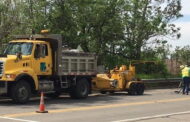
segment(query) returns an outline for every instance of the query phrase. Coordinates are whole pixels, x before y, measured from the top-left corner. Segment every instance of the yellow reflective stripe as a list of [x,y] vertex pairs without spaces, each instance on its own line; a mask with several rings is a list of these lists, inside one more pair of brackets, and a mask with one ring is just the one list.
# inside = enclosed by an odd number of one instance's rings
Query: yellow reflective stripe
[[189,77],[190,76],[190,72],[189,74],[190,70],[188,67],[185,67],[182,71],[182,77]]

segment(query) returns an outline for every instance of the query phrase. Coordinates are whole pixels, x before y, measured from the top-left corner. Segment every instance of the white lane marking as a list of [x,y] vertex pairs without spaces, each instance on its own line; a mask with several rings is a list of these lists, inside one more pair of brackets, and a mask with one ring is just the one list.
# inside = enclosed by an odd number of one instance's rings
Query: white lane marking
[[37,121],[27,120],[14,118],[6,117],[0,116],[1,119],[6,119],[18,121],[23,122],[39,122]]
[[160,118],[174,115],[188,114],[190,113],[190,111],[187,111],[183,112],[179,112],[175,113],[163,114],[151,116],[140,117],[138,118],[126,119],[122,120],[112,121],[113,122],[130,122],[144,120],[152,119],[156,118]]

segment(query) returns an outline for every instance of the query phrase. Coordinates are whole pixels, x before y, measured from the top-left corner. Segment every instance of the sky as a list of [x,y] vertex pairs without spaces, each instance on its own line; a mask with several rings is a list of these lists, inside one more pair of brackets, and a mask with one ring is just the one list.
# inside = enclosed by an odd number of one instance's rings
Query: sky
[[182,7],[182,11],[181,12],[183,15],[183,17],[182,17],[176,21],[174,22],[173,22],[176,26],[181,28],[180,32],[181,34],[181,38],[177,40],[171,40],[167,43],[171,44],[173,49],[175,49],[176,46],[178,46],[182,47],[188,45],[190,45],[190,0],[181,0]]

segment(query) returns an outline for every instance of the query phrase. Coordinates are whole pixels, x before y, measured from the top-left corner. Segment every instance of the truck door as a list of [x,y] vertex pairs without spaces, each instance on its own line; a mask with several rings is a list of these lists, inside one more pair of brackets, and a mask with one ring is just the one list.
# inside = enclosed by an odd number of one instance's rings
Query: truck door
[[33,66],[35,71],[37,75],[51,75],[52,73],[52,59],[51,55],[50,46],[45,43],[43,44],[36,44],[35,46],[34,55]]

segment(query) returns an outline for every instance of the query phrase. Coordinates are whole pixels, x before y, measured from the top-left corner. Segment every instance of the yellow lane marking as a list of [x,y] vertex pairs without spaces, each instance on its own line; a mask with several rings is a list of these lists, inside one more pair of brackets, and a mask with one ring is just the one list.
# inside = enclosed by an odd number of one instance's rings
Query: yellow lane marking
[[[52,113],[61,113],[66,112],[79,111],[92,110],[101,109],[112,108],[121,107],[128,106],[143,105],[149,104],[164,103],[176,102],[190,100],[190,97],[187,97],[183,98],[170,99],[158,100],[148,101],[128,103],[112,104],[104,105],[90,106],[84,107],[68,108],[56,110],[50,110],[47,112]],[[0,116],[9,117],[20,117],[24,116],[39,115],[39,113],[33,112],[27,112],[29,113],[25,113],[11,114],[2,115]]]

